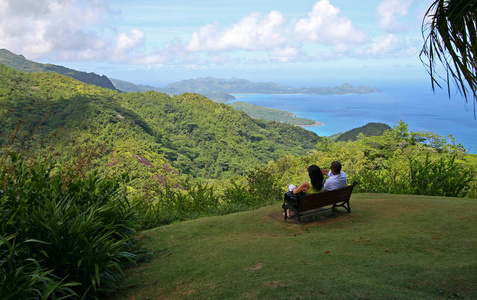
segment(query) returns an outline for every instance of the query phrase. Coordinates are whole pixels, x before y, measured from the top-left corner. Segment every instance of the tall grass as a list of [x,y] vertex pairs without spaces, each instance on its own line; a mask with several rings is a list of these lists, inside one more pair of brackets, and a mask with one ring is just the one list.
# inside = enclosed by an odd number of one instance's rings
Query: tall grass
[[265,168],[258,168],[251,171],[247,178],[247,183],[239,183],[233,180],[224,185],[222,181],[214,185],[214,184],[195,181],[190,178],[182,181],[179,188],[166,184],[156,186],[154,193],[158,195],[156,198],[152,198],[137,197],[132,201],[137,212],[143,216],[142,223],[142,228],[144,229],[172,223],[173,222],[194,219],[204,216],[229,214],[235,212],[258,208],[265,205],[281,201],[283,194],[283,190],[278,184],[272,171]]
[[116,285],[122,275],[122,264],[135,258],[132,250],[134,237],[139,221],[131,207],[122,188],[128,179],[126,175],[120,178],[101,178],[94,172],[87,176],[80,176],[72,169],[65,169],[56,166],[50,161],[27,161],[13,152],[10,157],[10,163],[2,166],[0,177],[0,258],[0,299],[33,299],[90,297],[96,293],[109,291]]

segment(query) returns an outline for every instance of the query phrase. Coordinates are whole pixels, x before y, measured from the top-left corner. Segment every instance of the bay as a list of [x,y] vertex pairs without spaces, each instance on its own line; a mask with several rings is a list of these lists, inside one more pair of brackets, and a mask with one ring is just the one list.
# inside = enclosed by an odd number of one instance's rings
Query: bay
[[396,125],[401,120],[408,124],[410,131],[421,131],[432,132],[443,137],[451,135],[466,148],[467,152],[477,154],[477,121],[474,117],[474,105],[471,99],[467,104],[460,94],[455,94],[449,99],[446,91],[440,90],[432,91],[428,84],[418,83],[408,83],[396,85],[389,85],[379,88],[384,92],[365,95],[251,95],[238,94],[234,95],[237,99],[229,102],[241,101],[257,105],[291,112],[300,117],[315,120],[324,124],[319,126],[304,127],[320,136],[329,136],[363,126],[371,122],[385,123],[392,127]]

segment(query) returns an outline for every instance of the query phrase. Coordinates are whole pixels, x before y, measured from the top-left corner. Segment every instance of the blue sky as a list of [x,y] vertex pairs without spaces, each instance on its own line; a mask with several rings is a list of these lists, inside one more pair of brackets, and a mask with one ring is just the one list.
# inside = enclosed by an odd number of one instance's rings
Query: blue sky
[[269,81],[298,86],[335,86],[346,82],[356,85],[375,85],[381,81],[418,80],[429,83],[428,75],[419,58],[423,42],[421,31],[422,19],[432,0],[288,0],[241,0],[229,1],[207,0],[144,1],[140,0],[0,0],[0,46],[37,62],[57,64],[76,69],[141,84],[147,84],[160,87],[174,81],[208,76],[224,78],[236,77],[256,81]]

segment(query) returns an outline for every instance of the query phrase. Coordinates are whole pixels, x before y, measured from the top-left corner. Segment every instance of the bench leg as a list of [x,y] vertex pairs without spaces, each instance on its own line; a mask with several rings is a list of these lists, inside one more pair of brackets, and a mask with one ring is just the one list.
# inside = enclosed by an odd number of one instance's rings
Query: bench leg
[[345,208],[348,212],[349,213],[351,213],[350,205],[349,201],[346,201],[340,204],[333,204],[333,205],[332,209],[336,209],[337,206]]
[[302,220],[301,222],[300,216],[298,213],[295,218],[295,222],[299,225],[303,225]]

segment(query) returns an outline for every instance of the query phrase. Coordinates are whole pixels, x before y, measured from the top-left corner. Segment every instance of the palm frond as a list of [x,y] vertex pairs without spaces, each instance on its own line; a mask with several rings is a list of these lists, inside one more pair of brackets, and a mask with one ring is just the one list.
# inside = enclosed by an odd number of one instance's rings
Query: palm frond
[[[426,67],[431,78],[432,89],[435,89],[436,85],[440,87],[439,78],[443,80],[447,85],[449,97],[451,80],[453,80],[459,91],[464,97],[467,103],[469,97],[474,98],[474,118],[477,99],[477,13],[477,0],[435,0],[429,8],[424,16],[422,28],[424,43],[420,56],[421,60]],[[446,73],[445,79],[437,74],[436,62],[440,62]]]

